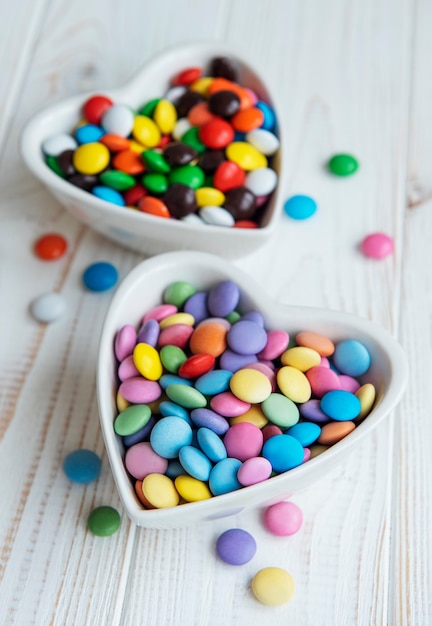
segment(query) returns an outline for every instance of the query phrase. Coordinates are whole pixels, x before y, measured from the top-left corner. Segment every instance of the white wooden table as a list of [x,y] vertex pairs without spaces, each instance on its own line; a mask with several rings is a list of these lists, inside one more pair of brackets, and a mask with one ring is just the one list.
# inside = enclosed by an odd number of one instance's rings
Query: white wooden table
[[[260,0],[167,0],[151,1],[66,0],[1,0],[0,5],[0,205],[1,209],[0,442],[0,624],[5,625],[141,626],[300,625],[316,626],[377,625],[425,626],[432,623],[431,454],[432,291],[431,266],[432,211],[432,5],[428,0]],[[320,209],[314,218],[299,224],[284,216],[272,245],[236,263],[257,277],[280,302],[322,306],[352,312],[374,320],[397,336],[408,354],[411,373],[408,391],[396,412],[357,449],[345,465],[293,499],[304,511],[305,525],[297,535],[280,540],[266,532],[256,511],[185,530],[160,531],[135,528],[123,512],[120,532],[107,539],[96,538],[86,530],[86,515],[96,505],[109,504],[122,511],[103,446],[95,398],[95,367],[100,327],[112,294],[86,293],[80,284],[83,269],[96,260],[112,260],[123,277],[144,256],[126,251],[84,227],[67,214],[25,169],[17,147],[22,126],[35,111],[74,93],[115,87],[130,78],[148,58],[172,43],[209,37],[234,43],[265,72],[281,100],[288,132],[286,196],[303,192],[316,198]],[[248,588],[255,571],[269,564],[286,568],[296,580],[296,594],[289,604],[273,609],[258,604]],[[259,547],[255,559],[242,568],[231,568],[214,558],[214,542],[219,533],[235,524],[254,533]],[[69,483],[61,470],[64,455],[80,446],[92,449],[103,457],[103,471],[97,482],[84,487]],[[39,325],[29,315],[29,304],[39,293],[59,290],[69,302],[66,315],[53,325]],[[70,242],[67,257],[50,264],[37,260],[31,250],[36,237],[50,231],[62,232]],[[395,255],[377,263],[360,256],[357,246],[363,236],[379,229],[395,238]],[[322,165],[337,151],[353,152],[362,164],[357,175],[347,180],[329,176]]]

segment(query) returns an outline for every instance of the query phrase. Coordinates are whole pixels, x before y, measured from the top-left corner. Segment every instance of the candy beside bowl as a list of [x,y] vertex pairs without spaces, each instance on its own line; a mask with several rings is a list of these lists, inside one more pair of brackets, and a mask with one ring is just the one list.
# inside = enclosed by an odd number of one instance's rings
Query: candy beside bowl
[[[403,393],[407,379],[407,363],[405,355],[399,344],[384,330],[367,320],[343,313],[316,308],[283,306],[270,301],[256,283],[227,261],[202,252],[171,252],[146,260],[132,270],[120,286],[114,297],[106,317],[101,336],[97,377],[97,389],[100,419],[109,459],[119,494],[129,517],[140,526],[158,528],[176,528],[237,513],[246,508],[267,505],[284,499],[314,483],[344,460],[355,445],[372,431],[393,409]],[[115,401],[119,384],[117,373],[118,364],[114,354],[115,339],[120,329],[129,324],[139,328],[144,313],[161,303],[166,288],[178,281],[185,281],[192,284],[199,290],[207,291],[222,281],[233,281],[240,287],[241,297],[237,310],[243,312],[258,311],[264,316],[266,330],[286,329],[292,337],[300,331],[311,331],[323,334],[336,343],[348,339],[355,339],[366,347],[371,359],[371,364],[363,380],[375,386],[376,396],[372,411],[352,432],[320,455],[267,480],[197,502],[189,502],[168,508],[145,509],[136,494],[133,482],[124,465],[125,449],[121,439],[114,431],[114,422],[119,412]]]
[[72,184],[52,171],[45,162],[42,146],[46,139],[59,133],[71,133],[81,121],[83,104],[94,94],[79,95],[54,105],[35,115],[27,124],[22,134],[21,149],[25,163],[37,178],[42,181],[53,195],[79,220],[124,246],[145,254],[153,254],[170,250],[187,249],[208,251],[229,258],[240,257],[251,253],[267,242],[274,230],[281,212],[282,204],[280,196],[283,185],[282,151],[283,147],[282,130],[278,108],[264,80],[252,66],[229,47],[220,43],[205,42],[181,45],[169,49],[148,62],[134,79],[120,89],[104,92],[113,102],[128,105],[137,110],[153,99],[162,97],[168,92],[173,77],[186,68],[199,66],[207,69],[215,57],[229,57],[238,68],[240,84],[250,89],[264,104],[268,103],[280,124],[275,130],[282,146],[271,159],[271,167],[277,175],[278,183],[265,204],[259,210],[259,228],[237,228],[203,222],[199,220],[163,219],[152,214],[126,208],[107,201]]

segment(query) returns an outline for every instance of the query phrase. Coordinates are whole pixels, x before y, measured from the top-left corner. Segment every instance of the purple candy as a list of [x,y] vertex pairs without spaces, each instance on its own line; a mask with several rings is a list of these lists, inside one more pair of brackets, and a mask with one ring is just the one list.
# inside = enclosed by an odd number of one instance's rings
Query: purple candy
[[244,320],[246,321],[240,320],[231,327],[227,334],[227,342],[229,346],[233,351],[243,355],[255,355],[265,347],[267,342],[267,334],[264,328],[252,321]]
[[208,308],[211,314],[216,317],[225,317],[235,309],[240,299],[240,292],[239,287],[235,282],[228,280],[220,282],[209,291],[207,303]]
[[241,321],[252,321],[258,324],[259,326],[264,327],[265,322],[263,316],[260,312],[256,311],[250,311],[241,316]]
[[229,428],[229,423],[224,417],[212,410],[204,408],[199,408],[191,410],[190,417],[194,425],[199,428],[204,427],[209,429],[219,435],[225,434]]
[[149,319],[142,325],[139,331],[137,339],[137,343],[145,343],[153,347],[156,347],[158,340],[160,332],[160,327],[158,322],[153,319]]
[[256,544],[255,540],[251,534],[241,529],[235,528],[226,531],[220,535],[216,543],[216,550],[217,554],[222,561],[231,565],[242,565],[250,561],[256,553]]
[[320,399],[311,399],[299,405],[300,415],[304,418],[319,424],[320,423],[325,423],[329,421],[328,416],[321,410],[320,405]]
[[190,314],[194,317],[196,325],[209,316],[207,305],[207,292],[197,292],[188,299],[184,305],[183,311]]
[[220,368],[227,370],[233,373],[246,366],[257,362],[258,358],[254,355],[241,355],[237,353],[227,349],[222,354],[220,357]]
[[148,439],[150,433],[153,427],[156,422],[156,417],[152,415],[146,425],[144,426],[136,432],[130,435],[125,436],[122,438],[124,443],[125,447],[131,447],[131,446],[144,441]]

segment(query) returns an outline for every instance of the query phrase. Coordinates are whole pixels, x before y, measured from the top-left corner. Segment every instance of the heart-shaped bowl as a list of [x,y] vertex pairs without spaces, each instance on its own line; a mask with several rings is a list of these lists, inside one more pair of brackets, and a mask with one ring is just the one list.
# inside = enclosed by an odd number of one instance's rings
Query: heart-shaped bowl
[[[269,299],[260,286],[228,261],[207,253],[183,251],[166,253],[146,260],[136,266],[122,282],[113,298],[105,319],[100,340],[97,374],[97,392],[100,420],[108,456],[119,494],[129,517],[139,526],[155,528],[172,528],[185,526],[237,513],[248,507],[265,506],[284,499],[309,486],[344,460],[354,447],[374,429],[393,409],[403,394],[407,382],[408,372],[406,356],[398,342],[385,330],[368,320],[341,312],[309,307],[284,306]],[[113,423],[118,413],[116,406],[116,395],[118,387],[117,370],[118,365],[114,353],[115,334],[126,324],[131,324],[138,328],[144,314],[162,301],[162,296],[166,287],[176,281],[189,281],[199,290],[207,290],[223,279],[237,282],[242,294],[238,308],[240,312],[259,310],[264,316],[266,329],[284,329],[292,335],[302,330],[309,330],[321,333],[337,342],[346,339],[356,339],[364,343],[371,356],[371,364],[363,382],[370,382],[376,387],[376,399],[372,411],[350,434],[318,456],[297,467],[263,482],[203,501],[183,504],[170,508],[144,510],[136,495],[135,490],[123,462],[125,452],[121,439],[114,432]]]
[[277,132],[281,146],[272,160],[272,166],[278,175],[278,183],[265,209],[259,228],[234,228],[185,222],[174,219],[164,219],[109,203],[71,184],[56,174],[46,165],[41,147],[46,137],[65,132],[69,134],[80,120],[82,105],[92,93],[81,94],[51,106],[38,113],[26,124],[21,137],[21,154],[28,168],[42,182],[64,207],[78,219],[97,231],[126,247],[147,255],[173,250],[186,249],[207,251],[228,258],[238,258],[253,252],[267,241],[275,229],[282,207],[283,174],[282,159],[283,148],[282,127],[279,109],[263,78],[252,66],[229,47],[221,43],[202,42],[176,46],[168,49],[148,62],[132,80],[121,88],[103,92],[115,102],[129,105],[133,108],[138,108],[153,98],[160,98],[167,92],[171,78],[186,67],[199,66],[205,68],[215,56],[229,56],[237,65],[239,72],[239,83],[250,88],[275,111],[278,122]]

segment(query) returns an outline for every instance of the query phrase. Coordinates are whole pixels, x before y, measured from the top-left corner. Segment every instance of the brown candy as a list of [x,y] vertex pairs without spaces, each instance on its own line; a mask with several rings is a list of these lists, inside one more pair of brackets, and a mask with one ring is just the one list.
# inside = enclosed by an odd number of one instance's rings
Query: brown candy
[[225,90],[221,90],[211,95],[209,99],[208,104],[210,111],[216,115],[226,118],[233,116],[240,110],[240,98],[233,91]]
[[68,177],[73,176],[76,172],[76,171],[73,165],[73,158],[74,150],[66,150],[57,157],[58,163],[61,169],[67,178]]
[[198,164],[201,169],[207,174],[213,174],[219,165],[225,161],[225,154],[223,150],[208,150],[199,156]]
[[196,159],[198,155],[195,149],[188,145],[180,142],[175,142],[168,145],[163,151],[163,155],[167,162],[172,166],[180,166],[185,165]]
[[210,75],[217,77],[222,77],[235,82],[238,82],[238,73],[236,65],[230,58],[226,57],[215,57],[211,63],[210,71]]
[[86,191],[91,191],[93,187],[98,184],[98,180],[97,176],[92,175],[80,174],[75,174],[67,179],[72,184]]
[[254,193],[244,186],[236,187],[226,192],[225,197],[224,208],[233,216],[235,220],[240,220],[249,219],[253,217],[257,210],[256,201],[256,197]]
[[180,183],[176,183],[171,185],[162,198],[163,201],[172,216],[178,219],[192,213],[196,212],[197,208],[197,204],[194,189],[186,185]]
[[187,90],[178,100],[175,105],[177,112],[179,118],[186,117],[190,109],[197,104],[205,100],[203,95],[195,91]]

